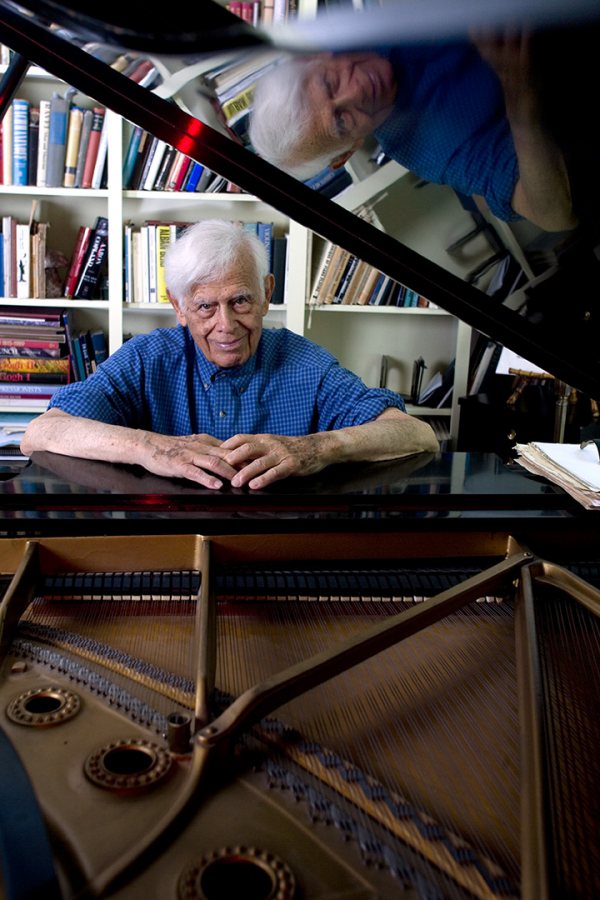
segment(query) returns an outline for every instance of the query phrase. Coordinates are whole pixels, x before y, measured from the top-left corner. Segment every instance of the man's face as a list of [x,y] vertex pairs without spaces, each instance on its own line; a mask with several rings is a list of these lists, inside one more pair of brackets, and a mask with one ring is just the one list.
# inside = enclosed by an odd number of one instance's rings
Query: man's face
[[242,365],[256,352],[262,331],[263,318],[267,311],[273,288],[273,277],[268,275],[265,290],[260,283],[253,260],[244,254],[226,271],[221,279],[192,288],[180,310],[177,302],[173,304],[179,323],[187,325],[196,343],[207,359],[223,369]]
[[388,60],[376,54],[352,53],[337,55],[324,53],[317,56],[310,62],[304,83],[305,97],[312,112],[313,125],[307,138],[317,153],[342,152],[350,147],[356,149],[391,113],[396,92],[396,85],[392,69]]

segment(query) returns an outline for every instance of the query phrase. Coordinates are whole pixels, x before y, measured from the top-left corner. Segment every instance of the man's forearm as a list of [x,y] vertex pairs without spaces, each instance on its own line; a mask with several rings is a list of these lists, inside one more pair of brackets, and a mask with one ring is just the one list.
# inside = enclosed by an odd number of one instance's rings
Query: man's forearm
[[362,425],[314,436],[323,440],[322,451],[328,458],[328,464],[340,462],[374,462],[392,459],[420,452],[438,452],[439,445],[431,426],[424,421],[390,408],[373,421]]
[[21,444],[22,450],[27,456],[36,451],[48,451],[64,455],[88,459],[93,459],[116,463],[139,463],[141,433],[137,430],[70,415],[56,410],[50,410],[32,421],[28,427]]

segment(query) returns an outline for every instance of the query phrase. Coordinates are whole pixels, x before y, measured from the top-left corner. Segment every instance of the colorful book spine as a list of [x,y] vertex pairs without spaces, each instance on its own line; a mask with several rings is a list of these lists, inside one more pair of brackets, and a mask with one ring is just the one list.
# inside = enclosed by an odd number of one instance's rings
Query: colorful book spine
[[133,126],[123,164],[122,179],[123,187],[125,190],[130,188],[139,146],[144,129],[140,126]]
[[90,240],[88,249],[74,294],[74,299],[92,299],[97,289],[106,258],[108,246],[108,219],[104,217],[98,217]]
[[36,186],[41,187],[46,187],[47,164],[50,117],[50,100],[41,100],[39,106],[40,113],[39,124],[38,151],[36,178]]
[[105,111],[103,107],[94,107],[93,111],[93,116],[84,168],[81,187],[86,189],[92,187],[92,180],[98,152],[104,119]]
[[78,280],[89,244],[90,239],[92,232],[92,228],[88,226],[80,226],[76,238],[63,290],[63,296],[67,298],[72,298],[77,286]]
[[46,182],[46,187],[59,187],[63,186],[65,164],[68,117],[70,102],[68,95],[61,96],[58,92],[54,92],[50,102],[50,116],[47,161]]
[[58,373],[38,372],[0,372],[0,382],[4,383],[21,384],[56,384],[61,385],[67,383],[69,377],[67,373],[62,372]]
[[13,125],[12,121],[13,117],[13,108],[11,102],[4,111],[4,115],[0,123],[2,130],[2,181],[3,185],[8,186],[12,185],[13,181]]
[[69,112],[66,144],[65,161],[65,165],[63,179],[63,186],[69,188],[75,187],[75,181],[77,170],[78,153],[83,121],[84,112],[82,108],[76,106],[72,106]]
[[93,111],[89,109],[85,109],[83,114],[77,158],[74,185],[75,188],[81,188],[82,186],[85,163],[93,119]]
[[166,252],[171,240],[171,226],[168,224],[158,224],[156,227],[156,254],[157,284],[157,302],[165,304],[170,302],[166,286],[164,261]]
[[25,186],[28,182],[28,157],[29,135],[29,117],[31,105],[29,101],[21,98],[15,98],[12,102],[12,125],[13,131],[12,150],[13,154],[12,169],[12,183],[16,186]]
[[0,358],[0,371],[7,372],[17,372],[60,373],[67,374],[69,367],[69,361],[67,357],[56,359],[33,358],[23,357],[7,357],[5,358]]
[[108,141],[108,117],[105,113],[102,124],[102,127],[99,138],[97,152],[91,182],[91,188],[96,190],[101,188],[103,184],[103,180],[107,161]]

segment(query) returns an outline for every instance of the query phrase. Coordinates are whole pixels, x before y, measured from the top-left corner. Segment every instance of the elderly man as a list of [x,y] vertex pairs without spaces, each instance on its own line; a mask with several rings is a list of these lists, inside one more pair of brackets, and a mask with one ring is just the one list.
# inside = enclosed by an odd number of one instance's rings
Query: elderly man
[[372,133],[387,155],[426,181],[448,185],[483,208],[486,204],[497,218],[508,221],[523,217],[547,231],[572,230],[578,223],[572,207],[570,184],[562,154],[544,123],[539,94],[535,83],[527,35],[491,36],[479,34],[470,42],[444,43],[429,46],[409,45],[382,52],[323,53],[286,61],[263,75],[256,86],[248,136],[255,152],[293,176],[305,181],[328,166],[341,167]]
[[262,326],[274,285],[262,242],[238,225],[220,220],[207,220],[190,227],[166,253],[166,283],[179,325],[132,337],[85,381],[64,386],[53,398],[47,411],[30,423],[21,445],[24,453],[42,450],[84,458],[141,465],[154,474],[188,479],[214,490],[228,482],[235,488],[261,489],[283,478],[313,474],[333,463],[385,460],[439,448],[431,426],[406,414],[401,397],[385,389],[368,389],[357,376],[341,367],[328,351],[286,329],[264,330]]

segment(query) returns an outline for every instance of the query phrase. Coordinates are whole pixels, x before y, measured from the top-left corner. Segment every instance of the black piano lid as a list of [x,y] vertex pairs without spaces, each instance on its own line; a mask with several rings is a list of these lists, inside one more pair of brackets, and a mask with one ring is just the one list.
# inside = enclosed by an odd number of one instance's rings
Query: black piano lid
[[[560,379],[594,398],[600,398],[600,314],[597,301],[600,266],[597,250],[599,240],[600,156],[589,98],[597,96],[598,54],[584,51],[597,45],[600,6],[589,0],[537,0],[450,4],[424,0],[386,3],[382,11],[363,10],[358,28],[355,10],[343,9],[330,13],[328,18],[266,31],[251,28],[213,1],[198,5],[195,19],[185,7],[179,20],[172,9],[166,18],[159,8],[155,24],[147,5],[102,3],[92,14],[85,3],[27,2],[17,5],[5,1],[0,3],[0,39],[28,61],[36,63],[118,113],[166,141],[325,238],[343,246],[362,259]],[[261,47],[301,49],[357,47],[357,43],[384,33],[388,42],[398,33],[416,39],[465,35],[473,25],[527,24],[550,36],[544,72],[557,79],[559,73],[564,108],[568,107],[568,123],[579,123],[569,139],[589,176],[589,212],[578,231],[565,240],[557,262],[528,293],[526,305],[518,312],[507,302],[498,301],[282,172],[183,110],[134,83],[73,44],[60,30],[49,30],[51,20],[89,39],[151,53],[198,58],[218,50]],[[4,101],[21,76],[17,64],[12,86],[8,83]],[[561,49],[558,63],[555,54],[558,37]]]

